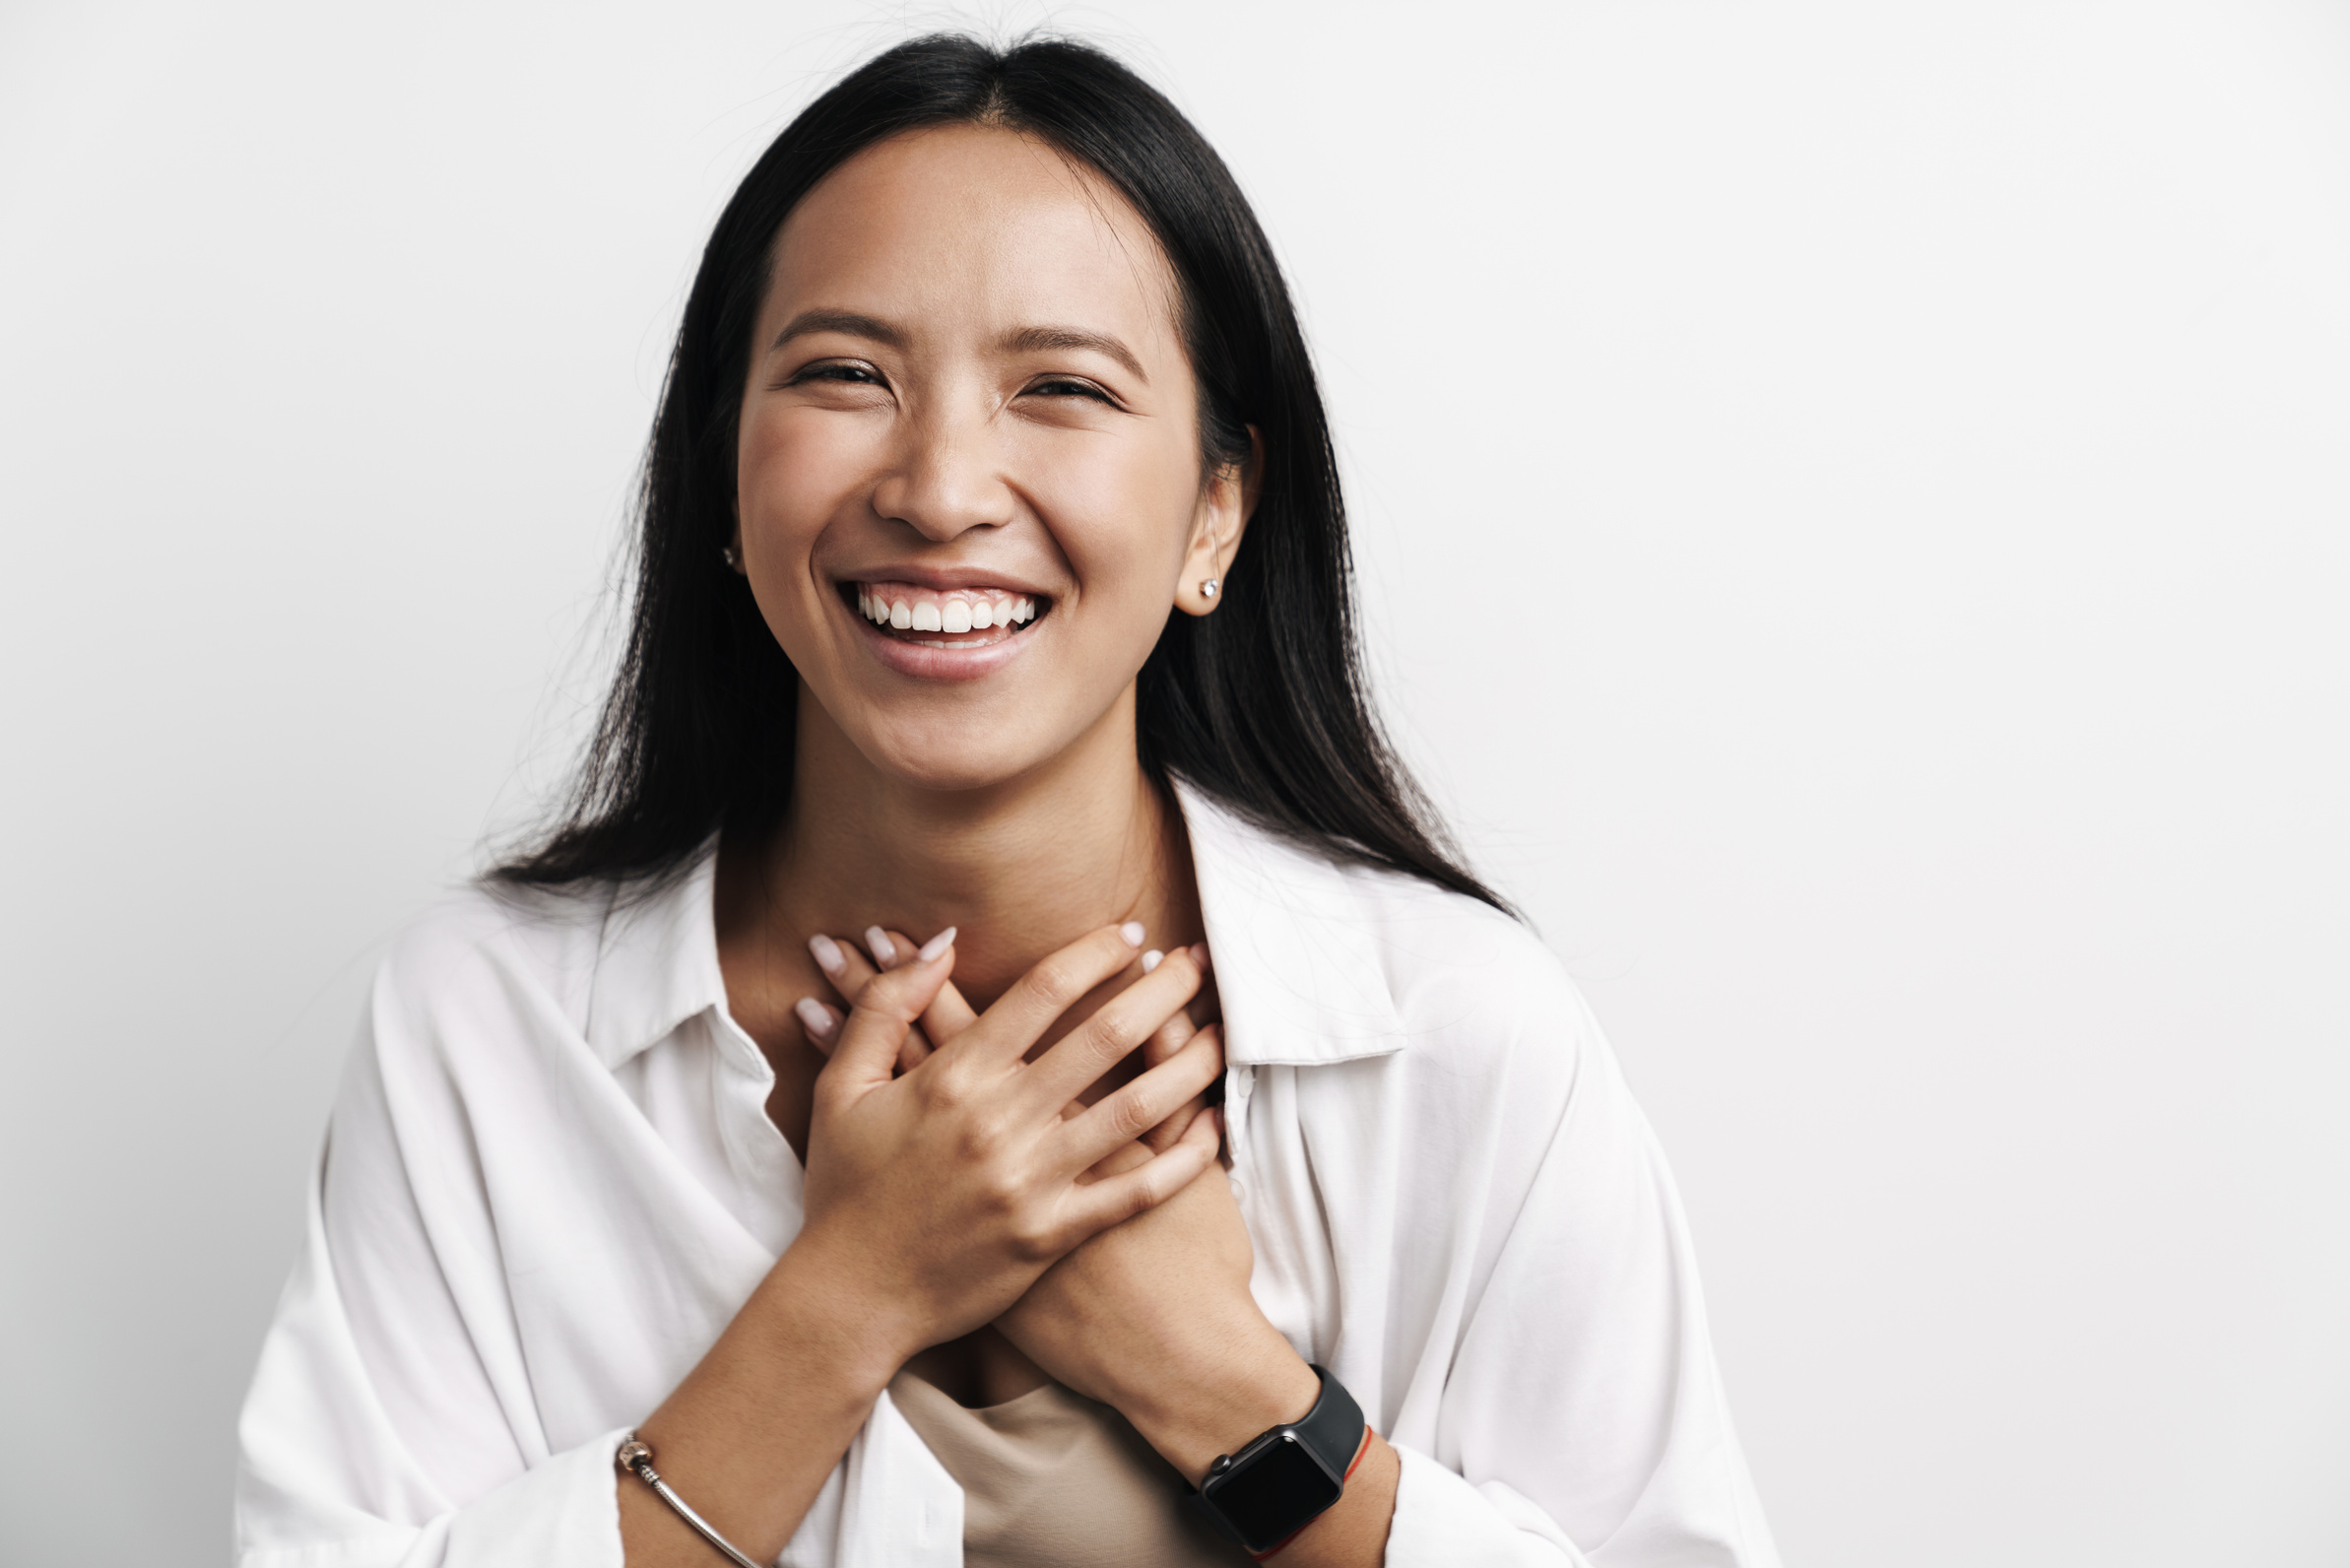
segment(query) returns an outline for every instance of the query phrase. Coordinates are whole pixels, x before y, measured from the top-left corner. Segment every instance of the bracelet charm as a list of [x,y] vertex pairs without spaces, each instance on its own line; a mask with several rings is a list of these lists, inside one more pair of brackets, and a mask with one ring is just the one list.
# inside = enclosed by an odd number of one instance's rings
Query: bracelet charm
[[719,1534],[675,1492],[652,1466],[653,1450],[630,1431],[615,1454],[616,1468],[636,1476],[692,1530],[739,1568],[765,1568],[762,1564],[741,1551]]

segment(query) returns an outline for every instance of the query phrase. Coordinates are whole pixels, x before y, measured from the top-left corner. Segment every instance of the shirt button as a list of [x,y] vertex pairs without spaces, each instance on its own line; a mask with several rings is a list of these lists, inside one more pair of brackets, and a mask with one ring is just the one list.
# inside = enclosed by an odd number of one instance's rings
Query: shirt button
[[1245,1204],[1247,1197],[1247,1190],[1244,1183],[1235,1178],[1229,1181],[1230,1192],[1236,1204]]

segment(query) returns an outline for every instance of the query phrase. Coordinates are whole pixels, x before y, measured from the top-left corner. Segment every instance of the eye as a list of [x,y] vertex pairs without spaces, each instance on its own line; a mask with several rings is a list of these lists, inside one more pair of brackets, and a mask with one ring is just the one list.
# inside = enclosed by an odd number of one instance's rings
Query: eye
[[1027,395],[1051,397],[1074,397],[1086,398],[1116,407],[1118,401],[1098,385],[1079,378],[1068,376],[1051,376],[1033,382],[1024,390]]
[[820,360],[806,366],[788,378],[784,385],[799,385],[816,382],[881,386],[886,384],[874,366],[860,361],[842,360]]

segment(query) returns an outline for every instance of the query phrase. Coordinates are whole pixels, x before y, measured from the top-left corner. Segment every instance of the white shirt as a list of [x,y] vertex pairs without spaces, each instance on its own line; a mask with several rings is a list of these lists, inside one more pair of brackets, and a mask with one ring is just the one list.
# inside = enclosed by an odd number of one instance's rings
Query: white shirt
[[[772,1070],[727,1010],[712,918],[713,855],[650,900],[460,894],[413,926],[381,967],[332,1121],[303,1253],[283,1297],[242,1414],[236,1528],[241,1568],[620,1568],[615,1447],[695,1364],[801,1226],[802,1169],[764,1110]],[[1401,876],[1335,864],[1262,833],[1188,791],[1182,795],[1227,1035],[1226,1116],[1233,1190],[1255,1246],[1254,1298],[1302,1356],[1332,1368],[1402,1456],[1390,1567],[1777,1568],[1711,1352],[1685,1222],[1665,1161],[1589,1012],[1555,958],[1522,926],[1475,902]],[[787,1568],[958,1568],[962,1493],[884,1395],[779,1560]]]

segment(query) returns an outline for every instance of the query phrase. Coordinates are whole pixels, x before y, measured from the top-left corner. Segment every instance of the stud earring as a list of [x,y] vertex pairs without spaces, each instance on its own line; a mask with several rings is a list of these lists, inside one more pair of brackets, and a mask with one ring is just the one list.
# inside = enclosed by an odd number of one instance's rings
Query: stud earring
[[1203,580],[1200,586],[1200,591],[1203,598],[1212,600],[1216,597],[1220,589],[1219,579],[1210,577]]
[[729,568],[739,572],[741,568],[741,561],[739,553],[736,547],[730,543],[722,549],[722,557]]

